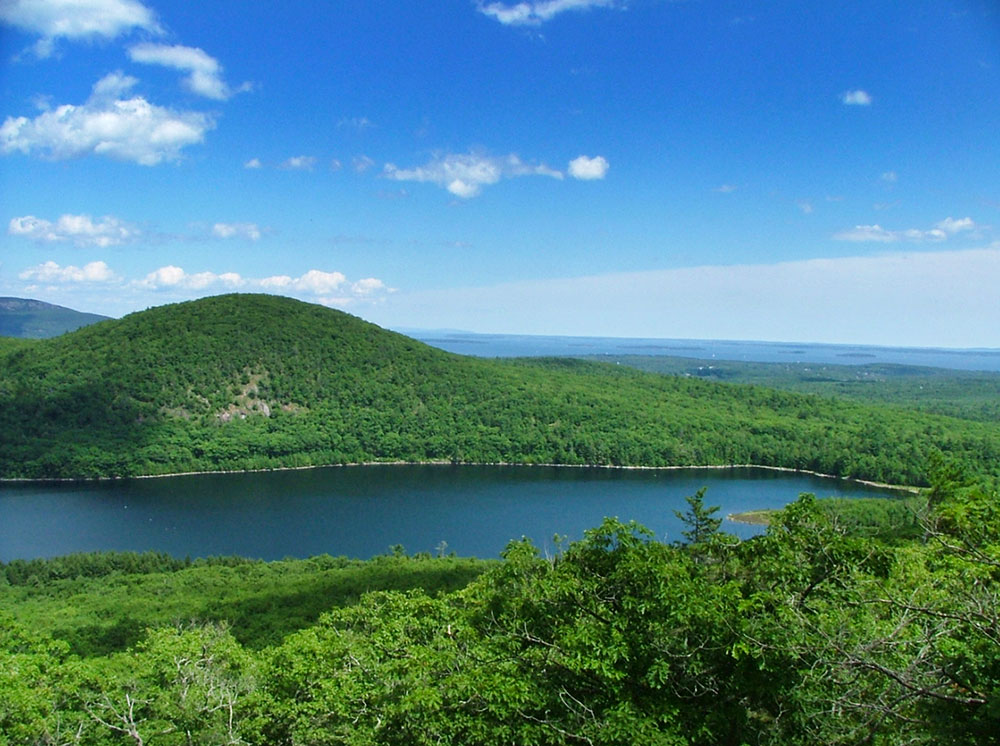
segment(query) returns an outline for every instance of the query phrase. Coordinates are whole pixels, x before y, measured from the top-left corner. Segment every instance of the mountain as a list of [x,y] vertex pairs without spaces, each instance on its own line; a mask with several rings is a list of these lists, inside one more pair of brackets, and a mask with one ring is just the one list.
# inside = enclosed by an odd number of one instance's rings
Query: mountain
[[109,318],[101,315],[82,312],[36,300],[7,297],[0,297],[0,336],[40,339],[54,337]]
[[618,366],[563,359],[487,360],[448,353],[336,310],[271,295],[226,295],[151,309],[46,340],[8,340],[0,346],[0,477],[90,477],[385,461],[507,462],[652,466],[700,464],[763,464],[907,484],[923,483],[930,454],[938,449],[966,460],[980,473],[1000,471],[1000,433],[995,425],[773,390],[646,373]]

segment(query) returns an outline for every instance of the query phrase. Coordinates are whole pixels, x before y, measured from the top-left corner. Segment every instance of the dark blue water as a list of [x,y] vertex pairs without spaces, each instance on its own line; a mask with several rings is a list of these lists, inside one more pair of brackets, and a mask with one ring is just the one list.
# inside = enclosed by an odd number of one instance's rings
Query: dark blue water
[[[436,552],[443,542],[458,555],[496,557],[510,540],[528,535],[541,549],[552,551],[555,533],[577,539],[607,516],[640,521],[665,541],[681,540],[682,525],[672,511],[686,509],[685,497],[707,485],[707,504],[721,506],[721,513],[783,506],[805,491],[822,496],[887,495],[885,491],[831,479],[757,469],[703,470],[618,470],[593,468],[441,466],[407,465],[321,468],[309,470],[239,474],[218,474],[103,482],[44,484],[7,484],[0,486],[0,561],[100,550],[164,551],[176,556],[240,555],[268,559],[326,554],[368,558],[401,543],[408,552]],[[759,528],[727,521],[722,529],[746,538],[758,532]]]
[[962,370],[1000,371],[1000,349],[966,349],[879,347],[873,346],[737,341],[509,335],[409,331],[408,335],[449,352],[484,357],[619,355],[656,355],[749,362],[800,362],[851,365],[886,363],[947,368]]

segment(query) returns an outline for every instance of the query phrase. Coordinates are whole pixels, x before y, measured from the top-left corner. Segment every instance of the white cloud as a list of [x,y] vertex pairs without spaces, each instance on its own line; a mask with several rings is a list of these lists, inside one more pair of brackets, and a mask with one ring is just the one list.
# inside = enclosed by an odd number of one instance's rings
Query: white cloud
[[122,98],[138,81],[115,71],[95,83],[91,96],[80,106],[67,104],[45,111],[33,119],[22,117],[8,117],[0,128],[0,149],[5,154],[20,152],[27,154],[38,152],[46,157],[57,160],[93,154],[149,166],[180,159],[183,148],[203,141],[206,132],[215,126],[213,118],[207,114],[195,112],[179,112],[151,104],[141,96]]
[[978,227],[973,220],[969,217],[958,219],[954,219],[950,216],[936,224],[936,228],[942,230],[946,233],[952,235],[964,231],[973,230]]
[[252,158],[244,163],[244,169],[260,169],[262,166],[262,162],[257,158]]
[[71,265],[63,267],[53,261],[47,261],[41,264],[23,271],[18,275],[19,279],[33,282],[62,284],[75,283],[107,283],[117,281],[119,277],[102,261],[96,261],[88,263],[81,268]]
[[888,183],[896,183],[898,179],[898,174],[894,171],[887,171],[880,174],[880,179]]
[[28,215],[11,219],[8,230],[9,234],[21,236],[36,242],[72,242],[78,246],[93,246],[104,247],[126,243],[136,239],[140,234],[139,229],[112,216],[106,216],[95,222],[89,215],[78,215],[64,214],[57,221],[53,222]]
[[865,344],[964,347],[1000,347],[1000,310],[995,289],[1000,286],[1000,245],[988,248],[959,251],[923,251],[872,256],[806,260],[764,265],[713,266],[514,283],[493,286],[394,294],[369,315],[381,325],[432,328],[464,327],[480,332],[697,339],[746,339]]
[[[222,68],[218,61],[199,48],[175,45],[144,43],[129,48],[129,56],[134,62],[159,65],[187,72],[184,84],[190,91],[198,95],[217,100],[226,100],[235,93],[222,78]],[[239,90],[246,90],[250,87],[245,83]]]
[[870,225],[858,225],[853,228],[836,233],[833,237],[836,240],[855,242],[872,242],[891,243],[906,240],[918,241],[927,238],[940,240],[946,237],[942,231],[921,231],[917,229],[897,230],[888,230],[877,224]]
[[869,93],[860,89],[844,92],[841,96],[842,103],[846,105],[861,106],[867,106],[871,104],[873,99]]
[[393,291],[377,278],[365,278],[351,283],[342,272],[312,269],[297,277],[278,275],[258,279],[243,277],[240,273],[226,272],[217,274],[209,271],[189,273],[177,265],[167,265],[150,272],[145,278],[130,283],[134,288],[147,290],[180,292],[213,290],[228,291],[237,288],[252,291],[278,292],[298,296],[328,305],[340,306],[349,305],[357,301],[376,302],[384,295]]
[[814,212],[814,208],[811,202],[803,200],[796,203],[796,204],[803,214],[811,214]]
[[141,288],[156,289],[169,288],[199,290],[215,285],[221,285],[231,288],[238,287],[246,283],[238,273],[229,272],[217,274],[208,271],[190,274],[180,267],[173,265],[167,265],[151,272],[142,280],[133,283]]
[[316,158],[312,156],[302,156],[290,157],[280,165],[280,168],[288,170],[311,170],[315,164]]
[[380,280],[376,278],[364,278],[352,284],[352,289],[354,293],[360,296],[369,296],[375,293],[386,289],[385,284]]
[[595,180],[604,178],[609,168],[609,162],[602,156],[597,156],[592,158],[582,155],[569,162],[568,171],[573,178],[583,180]]
[[341,118],[337,123],[337,128],[348,128],[363,131],[375,126],[367,117],[362,116],[362,117]]
[[978,227],[970,217],[956,219],[949,217],[937,223],[934,228],[923,230],[914,228],[901,230],[889,230],[877,224],[869,225],[858,225],[851,229],[836,233],[833,238],[837,240],[856,242],[872,242],[891,243],[903,241],[917,242],[928,241],[942,241],[957,233],[972,230]]
[[215,237],[225,239],[237,237],[249,239],[255,241],[261,237],[262,233],[257,224],[253,223],[220,223],[213,224],[212,233]]
[[738,186],[731,184],[725,183],[714,189],[713,191],[720,193],[727,194],[732,193],[738,190]]
[[342,170],[342,164],[340,160],[336,158],[332,158],[330,164],[330,170],[335,172]]
[[558,14],[570,10],[583,10],[593,7],[611,7],[616,4],[615,0],[536,0],[532,2],[521,2],[511,5],[499,2],[484,3],[478,2],[478,10],[505,25],[522,25],[537,26],[549,20]]
[[543,164],[533,165],[524,162],[515,154],[496,157],[473,153],[438,155],[425,165],[410,169],[401,169],[390,163],[385,165],[383,174],[388,178],[400,181],[430,182],[447,189],[451,193],[461,198],[470,198],[479,194],[483,186],[494,184],[502,179],[531,175],[541,175],[562,179],[564,174]]
[[355,172],[360,174],[365,172],[375,165],[375,161],[366,155],[362,155],[356,156],[352,159],[352,165]]
[[61,38],[71,39],[114,38],[130,30],[139,28],[155,33],[162,33],[153,11],[135,0],[3,0],[0,4],[0,21],[27,31],[39,34],[41,38],[34,48],[35,54],[40,57],[48,57],[54,49],[54,40]]

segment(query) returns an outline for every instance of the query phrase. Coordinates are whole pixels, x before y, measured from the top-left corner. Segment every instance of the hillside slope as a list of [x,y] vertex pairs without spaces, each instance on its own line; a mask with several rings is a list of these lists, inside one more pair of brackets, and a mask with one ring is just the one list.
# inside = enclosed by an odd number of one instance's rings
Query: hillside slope
[[849,403],[749,386],[735,386],[652,374],[572,360],[493,361],[453,355],[331,309],[274,296],[230,295],[156,308],[48,340],[0,347],[0,477],[104,476],[312,465],[380,460],[645,465],[757,463],[893,482],[922,483],[930,452],[938,449],[958,455],[980,473],[996,473],[1000,459],[1000,433],[995,425]]
[[40,339],[54,337],[109,318],[91,313],[86,313],[36,300],[6,297],[0,297],[0,336]]

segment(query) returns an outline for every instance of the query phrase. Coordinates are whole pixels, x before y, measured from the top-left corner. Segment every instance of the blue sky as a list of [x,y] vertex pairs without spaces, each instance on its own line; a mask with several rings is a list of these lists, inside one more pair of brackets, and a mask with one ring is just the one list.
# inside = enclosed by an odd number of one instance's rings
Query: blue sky
[[518,3],[465,0],[349,0],[333,3],[0,0],[0,295],[30,297],[113,316],[165,303],[229,291],[279,293],[333,306],[391,328],[457,328],[480,332],[745,339],[1000,348],[1000,10],[989,0],[891,2],[538,0]]

